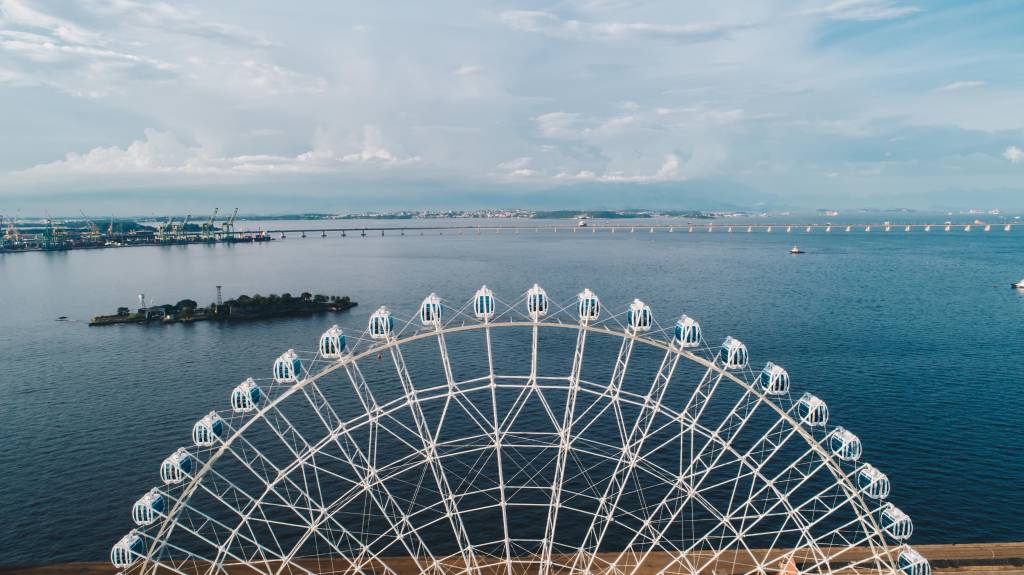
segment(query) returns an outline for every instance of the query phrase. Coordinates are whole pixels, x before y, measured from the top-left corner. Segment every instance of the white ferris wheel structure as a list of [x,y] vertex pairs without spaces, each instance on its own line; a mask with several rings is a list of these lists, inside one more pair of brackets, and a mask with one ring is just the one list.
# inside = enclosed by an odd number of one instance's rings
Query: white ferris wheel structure
[[889,501],[888,477],[861,459],[863,448],[856,434],[830,423],[827,403],[810,393],[792,391],[787,370],[771,362],[756,369],[743,342],[729,336],[720,346],[708,346],[698,321],[685,315],[663,326],[640,299],[611,312],[589,288],[561,305],[536,284],[513,301],[502,301],[485,285],[467,303],[451,304],[431,293],[407,322],[381,307],[372,313],[362,334],[346,334],[333,325],[309,352],[289,350],[274,361],[270,379],[247,379],[226,393],[225,410],[209,412],[193,425],[190,445],[173,451],[159,466],[159,484],[136,501],[130,513],[136,527],[113,545],[110,561],[127,574],[347,573],[363,575],[450,574],[796,575],[804,573],[930,575],[929,563],[908,544],[912,520]]

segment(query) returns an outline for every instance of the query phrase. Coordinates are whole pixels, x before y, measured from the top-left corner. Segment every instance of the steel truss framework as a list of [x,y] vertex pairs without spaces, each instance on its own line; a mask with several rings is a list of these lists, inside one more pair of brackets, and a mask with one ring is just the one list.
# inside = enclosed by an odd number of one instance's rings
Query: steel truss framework
[[190,448],[173,453],[160,468],[163,483],[140,499],[131,513],[138,527],[115,544],[110,559],[127,573],[280,573],[505,573],[713,574],[883,573],[930,574],[928,564],[904,542],[911,532],[910,519],[885,500],[889,490],[887,477],[859,460],[861,444],[853,433],[827,425],[827,407],[815,397],[790,391],[786,371],[771,362],[761,374],[725,351],[707,346],[695,321],[685,316],[689,340],[673,324],[663,328],[641,301],[613,314],[589,291],[560,306],[537,287],[506,303],[485,288],[465,304],[452,306],[432,295],[407,323],[395,319],[383,307],[372,315],[368,330],[346,338],[336,327],[324,334],[317,351],[282,356],[271,379],[248,380],[231,393],[229,410],[210,413],[195,424]]

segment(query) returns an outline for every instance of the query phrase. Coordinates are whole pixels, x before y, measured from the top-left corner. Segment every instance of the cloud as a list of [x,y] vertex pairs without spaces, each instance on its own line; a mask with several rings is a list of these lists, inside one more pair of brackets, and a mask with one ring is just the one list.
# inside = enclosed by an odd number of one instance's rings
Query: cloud
[[[439,2],[427,10],[376,9],[360,5],[339,12],[330,2],[315,0],[300,26],[277,18],[273,1],[255,0],[243,11],[212,4],[137,0],[0,0],[0,92],[13,115],[0,148],[0,200],[31,189],[40,205],[62,193],[109,180],[138,189],[167,181],[205,187],[245,176],[244,189],[275,189],[285,178],[260,180],[260,174],[296,174],[294,190],[314,180],[335,191],[357,185],[390,190],[414,173],[418,194],[439,196],[457,188],[485,191],[490,183],[512,189],[572,182],[626,182],[729,181],[800,203],[815,194],[852,202],[870,193],[847,185],[860,167],[891,159],[908,163],[886,166],[871,189],[919,192],[922,204],[945,186],[1021,188],[1016,177],[1024,163],[1007,145],[1023,147],[1018,80],[977,84],[992,79],[977,68],[1013,69],[1013,54],[1000,49],[1013,34],[985,26],[1000,15],[998,7],[981,4],[969,10],[917,0],[802,0],[798,2],[643,3],[632,0],[578,0],[534,5],[534,10],[500,7],[466,19],[459,3]],[[460,34],[422,35],[424,29],[443,30],[460,21]],[[955,71],[941,75],[928,62],[944,62]],[[295,48],[313,45],[316,58]],[[984,32],[991,42],[971,42]],[[826,187],[828,173],[842,174]],[[970,107],[957,99],[970,95]]]
[[241,63],[241,78],[249,85],[260,90],[262,94],[267,95],[289,94],[293,93],[304,94],[313,94],[325,92],[328,84],[323,78],[303,74],[277,65],[255,60],[246,60]]
[[592,170],[580,170],[574,173],[563,171],[555,176],[555,180],[572,181],[582,181],[628,183],[651,183],[684,179],[680,173],[681,161],[675,153],[670,153],[665,155],[662,163],[654,174],[645,174],[629,173],[617,170],[598,173]]
[[1015,145],[1011,145],[1005,149],[1002,155],[1008,160],[1012,163],[1016,164],[1024,162],[1024,150],[1023,150]]
[[469,76],[478,74],[483,71],[482,67],[478,65],[463,65],[456,68],[451,73],[456,76]]
[[980,87],[985,86],[987,82],[981,81],[957,81],[944,85],[936,90],[940,92],[951,92]]
[[97,44],[100,39],[98,35],[63,19],[41,12],[30,7],[20,0],[1,0],[0,5],[0,23],[6,27],[14,26],[31,28],[47,32],[50,35],[65,42],[79,44]]
[[69,152],[64,159],[31,167],[26,171],[34,174],[87,173],[98,174],[208,171],[201,149],[187,146],[170,133],[147,129],[142,140],[138,140],[123,148],[116,146],[96,147],[83,154]]
[[621,133],[637,123],[638,118],[634,115],[630,114],[615,116],[603,119],[597,118],[583,118],[579,113],[557,112],[553,112],[534,117],[534,119],[541,134],[546,137],[560,139],[583,139],[593,137],[609,138]]
[[295,156],[260,154],[229,156],[219,156],[200,146],[189,146],[170,133],[151,129],[145,130],[144,139],[135,141],[125,147],[114,146],[94,148],[84,153],[69,152],[62,160],[36,165],[23,171],[17,175],[44,176],[86,174],[102,175],[133,174],[139,175],[178,174],[222,175],[248,173],[295,172],[322,173],[335,171],[346,165],[398,165],[416,163],[421,159],[417,156],[400,158],[382,145],[380,131],[376,127],[366,126],[360,150],[342,154],[330,148],[316,148]]
[[527,157],[520,157],[498,164],[498,168],[504,171],[506,176],[514,178],[532,177],[541,174],[537,171],[528,167],[533,158]]
[[636,38],[663,39],[686,43],[704,42],[723,38],[747,26],[707,22],[684,24],[667,24],[643,22],[626,22],[608,21],[588,22],[572,19],[566,20],[551,12],[518,10],[502,12],[499,16],[500,20],[514,30],[535,33],[553,37],[577,40],[618,40]]
[[263,36],[248,28],[217,22],[196,10],[190,8],[180,7],[168,2],[141,2],[134,0],[81,0],[81,7],[97,18],[113,21],[136,28],[145,28],[165,34],[185,35],[218,43],[227,43],[262,48],[274,45]]
[[559,111],[543,114],[534,118],[535,121],[542,135],[551,138],[563,138],[574,137],[578,135],[579,131],[576,125],[579,114]]
[[[717,108],[705,103],[700,103],[696,105],[676,108],[660,107],[655,109],[655,113],[660,116],[683,116],[694,121],[721,124],[735,123],[751,117],[743,109],[737,108]],[[770,116],[761,114],[757,119],[763,119]]]
[[892,20],[906,17],[922,11],[921,7],[910,5],[906,5],[888,0],[838,0],[826,6],[805,11],[804,14],[811,15],[819,15],[833,20],[866,22]]
[[266,50],[274,45],[252,29],[216,22],[193,10],[162,3],[143,3],[132,0],[83,0],[71,13],[86,25],[46,13],[19,0],[0,0],[0,49],[9,56],[0,83],[23,86],[30,85],[51,87],[77,97],[100,98],[112,95],[128,96],[141,88],[176,81],[199,88],[189,93],[221,91],[236,99],[250,100],[265,96],[323,93],[327,86],[323,78],[289,69],[267,58]]
[[343,155],[339,158],[342,162],[357,163],[398,163],[419,161],[419,157],[400,159],[383,145],[382,141],[382,137],[380,129],[374,126],[366,126],[364,129],[364,136],[362,146],[358,152]]

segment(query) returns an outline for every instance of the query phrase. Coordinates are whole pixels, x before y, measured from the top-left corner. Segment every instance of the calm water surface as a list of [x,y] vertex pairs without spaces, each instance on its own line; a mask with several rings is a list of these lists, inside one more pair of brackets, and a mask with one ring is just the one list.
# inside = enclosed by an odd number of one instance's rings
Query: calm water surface
[[[755,366],[770,359],[787,367],[798,392],[809,389],[829,402],[833,422],[857,432],[865,443],[865,458],[888,473],[893,483],[892,499],[915,519],[914,543],[1019,541],[1024,533],[1024,296],[1007,286],[1024,274],[1024,233],[873,233],[797,236],[807,255],[788,256],[793,239],[782,234],[574,234],[562,233],[404,237],[295,238],[259,245],[183,246],[0,255],[0,450],[0,563],[103,560],[111,544],[131,527],[130,505],[156,482],[159,460],[188,440],[192,422],[211,409],[226,409],[229,389],[249,374],[267,375],[273,358],[288,347],[312,349],[316,338],[330,322],[360,331],[374,306],[385,303],[401,316],[411,315],[424,295],[433,291],[452,301],[464,301],[484,282],[511,301],[537,281],[555,298],[567,302],[585,286],[597,291],[606,305],[618,310],[634,297],[645,298],[664,325],[683,312],[700,319],[710,342],[733,334],[748,343]],[[213,300],[218,283],[228,298],[242,293],[315,292],[350,296],[361,305],[348,314],[225,325],[88,327],[84,320],[122,305],[134,306],[141,291],[166,304],[188,297],[204,304]]]

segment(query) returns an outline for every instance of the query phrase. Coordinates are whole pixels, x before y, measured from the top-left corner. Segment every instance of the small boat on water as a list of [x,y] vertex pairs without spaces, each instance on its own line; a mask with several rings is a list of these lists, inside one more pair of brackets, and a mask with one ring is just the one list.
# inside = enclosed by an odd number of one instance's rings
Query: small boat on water
[[795,244],[789,251],[789,253],[794,255],[799,254],[801,254],[806,253],[797,246]]
[[55,320],[58,321],[68,321],[69,318],[66,316],[60,316]]
[[1020,289],[1024,289],[1024,279],[1021,279],[1021,280],[1015,283],[1011,283],[1011,288]]

